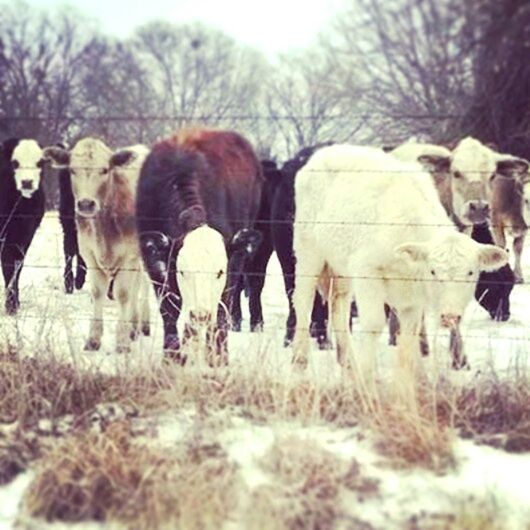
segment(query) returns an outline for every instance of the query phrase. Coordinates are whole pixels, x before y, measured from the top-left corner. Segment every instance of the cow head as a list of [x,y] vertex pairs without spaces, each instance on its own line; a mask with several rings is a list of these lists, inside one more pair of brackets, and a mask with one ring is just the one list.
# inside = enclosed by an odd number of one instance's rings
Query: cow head
[[126,149],[114,152],[101,140],[89,137],[78,141],[70,151],[57,147],[45,148],[45,157],[51,160],[53,167],[68,168],[70,172],[76,212],[80,216],[88,218],[95,216],[99,212],[108,189],[109,178],[114,169],[121,168],[131,163],[136,157],[136,152]]
[[508,262],[508,255],[502,248],[492,245],[478,243],[461,233],[451,231],[442,233],[428,242],[416,243],[408,243],[398,246],[395,250],[398,259],[402,261],[412,269],[414,277],[424,281],[427,289],[430,308],[438,314],[442,327],[453,327],[457,325],[474,293],[478,277],[480,272],[497,270]]
[[225,287],[228,269],[228,259],[224,240],[222,234],[207,225],[202,225],[188,233],[184,238],[177,259],[177,280],[185,310],[189,314],[191,322],[210,322],[215,318],[222,294]]
[[524,160],[513,156],[500,154],[473,138],[466,138],[458,144],[450,155],[444,156],[436,154],[423,154],[417,159],[423,166],[432,173],[445,173],[450,182],[453,212],[462,223],[469,225],[485,222],[489,218],[492,193],[492,181],[497,178],[521,178],[528,171],[528,163]]
[[35,140],[29,139],[11,139],[6,141],[2,145],[2,154],[6,164],[11,168],[14,177],[16,188],[24,199],[30,199],[39,188],[43,172],[47,162],[43,155],[43,151],[39,144]]

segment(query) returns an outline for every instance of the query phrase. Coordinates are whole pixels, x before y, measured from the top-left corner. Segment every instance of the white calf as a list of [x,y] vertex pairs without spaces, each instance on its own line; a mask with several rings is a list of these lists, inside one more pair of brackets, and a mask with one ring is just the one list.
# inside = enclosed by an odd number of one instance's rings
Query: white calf
[[402,162],[378,149],[343,145],[336,145],[319,150],[296,176],[295,195],[294,252],[297,260],[294,305],[297,317],[297,327],[294,345],[294,360],[305,365],[309,349],[308,332],[314,290],[318,281],[324,285],[332,279],[329,291],[332,326],[336,332],[338,361],[342,363],[348,360],[351,350],[348,322],[350,302],[354,291],[358,308],[364,355],[372,362],[376,351],[377,339],[385,324],[384,303],[396,308],[401,325],[398,350],[402,365],[411,365],[418,356],[418,335],[424,310],[435,311],[444,327],[450,327],[459,321],[465,308],[472,297],[479,271],[496,269],[507,263],[507,254],[503,249],[490,245],[482,245],[457,232],[442,206],[431,177],[419,164]]

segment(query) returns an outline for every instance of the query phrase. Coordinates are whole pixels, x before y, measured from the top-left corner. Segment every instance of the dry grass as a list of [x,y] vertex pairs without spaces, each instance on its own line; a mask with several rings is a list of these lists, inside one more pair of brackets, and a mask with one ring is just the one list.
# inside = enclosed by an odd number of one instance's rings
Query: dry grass
[[42,451],[42,443],[38,436],[30,432],[25,432],[17,429],[6,434],[0,434],[0,485],[6,484],[13,480],[17,475],[26,470],[30,463],[41,455]]
[[350,464],[338,458],[314,442],[292,437],[276,441],[262,461],[262,468],[269,476],[270,482],[258,487],[252,492],[246,515],[243,522],[243,527],[252,530],[273,529],[278,530],[333,529],[338,519],[345,516],[345,510],[342,505],[344,492],[348,490],[356,493],[359,503],[366,497],[378,495],[378,483],[361,475],[359,465],[355,461]]
[[[487,498],[478,498],[471,496],[464,498],[460,497],[455,499],[452,503],[456,507],[454,513],[424,514],[411,518],[406,530],[504,530],[508,527],[506,519],[506,511],[499,506],[494,496]],[[530,526],[523,526],[521,530],[524,528],[530,528]]]
[[457,419],[457,424],[464,436],[472,437],[481,442],[513,452],[530,452],[530,380],[527,372],[517,370],[508,377],[501,379],[493,370],[481,376],[471,385],[462,389],[456,401]]
[[133,529],[219,529],[237,506],[238,497],[244,491],[235,468],[218,445],[201,441],[195,438],[172,451],[152,444],[133,442],[127,422],[117,422],[109,426],[104,433],[83,433],[68,438],[39,462],[36,475],[23,500],[23,512],[33,518],[71,522],[92,520],[119,523]]

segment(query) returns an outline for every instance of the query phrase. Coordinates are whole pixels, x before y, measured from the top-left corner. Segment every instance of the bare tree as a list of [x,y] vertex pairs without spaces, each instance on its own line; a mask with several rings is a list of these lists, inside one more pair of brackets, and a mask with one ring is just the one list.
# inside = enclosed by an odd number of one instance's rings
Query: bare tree
[[469,103],[473,89],[472,63],[469,50],[462,45],[468,27],[466,23],[466,3],[454,0],[403,0],[392,3],[381,0],[352,0],[350,7],[334,24],[334,32],[324,40],[333,69],[336,89],[343,92],[344,96],[356,101],[361,90],[363,111],[370,117],[370,124],[379,140],[391,142],[403,140],[412,135],[427,137],[434,141],[446,140],[452,123]]
[[303,147],[326,141],[344,141],[351,140],[364,124],[363,116],[353,114],[357,105],[349,105],[343,93],[337,90],[331,81],[331,65],[317,48],[282,57],[268,85],[267,104],[270,121],[277,130],[281,144],[277,147],[284,155],[291,156]]

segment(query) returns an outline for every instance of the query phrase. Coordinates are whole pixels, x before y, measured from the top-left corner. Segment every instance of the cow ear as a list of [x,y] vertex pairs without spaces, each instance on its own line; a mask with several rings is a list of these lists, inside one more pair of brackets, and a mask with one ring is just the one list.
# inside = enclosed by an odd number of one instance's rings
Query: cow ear
[[43,151],[43,159],[51,161],[52,167],[62,169],[69,167],[70,157],[70,153],[66,150],[60,147],[54,146],[48,146]]
[[206,223],[206,214],[203,208],[198,205],[194,205],[182,211],[179,216],[179,222],[184,232],[187,233],[193,230]]
[[486,244],[478,244],[479,248],[478,253],[480,270],[488,272],[494,271],[502,267],[508,263],[508,253],[503,249],[495,245]]
[[451,163],[451,159],[447,156],[433,155],[420,155],[417,160],[424,168],[424,169],[431,173],[435,173],[448,172],[450,168]]
[[259,231],[252,229],[246,229],[246,228],[238,231],[233,237],[229,245],[229,253],[244,252],[248,256],[253,256],[261,243],[262,239],[262,235]]
[[110,168],[121,167],[125,166],[133,162],[137,158],[137,154],[133,151],[125,149],[114,152],[111,157],[110,162]]
[[394,251],[397,257],[400,259],[417,264],[424,263],[427,261],[428,255],[427,248],[425,244],[417,243],[406,243],[396,247]]
[[3,156],[6,160],[10,160],[12,156],[14,150],[18,144],[20,140],[17,138],[10,138],[2,143],[1,148],[1,149]]
[[497,166],[496,173],[506,178],[523,178],[527,174],[529,167],[529,162],[521,158],[513,157],[507,157],[497,160]]

